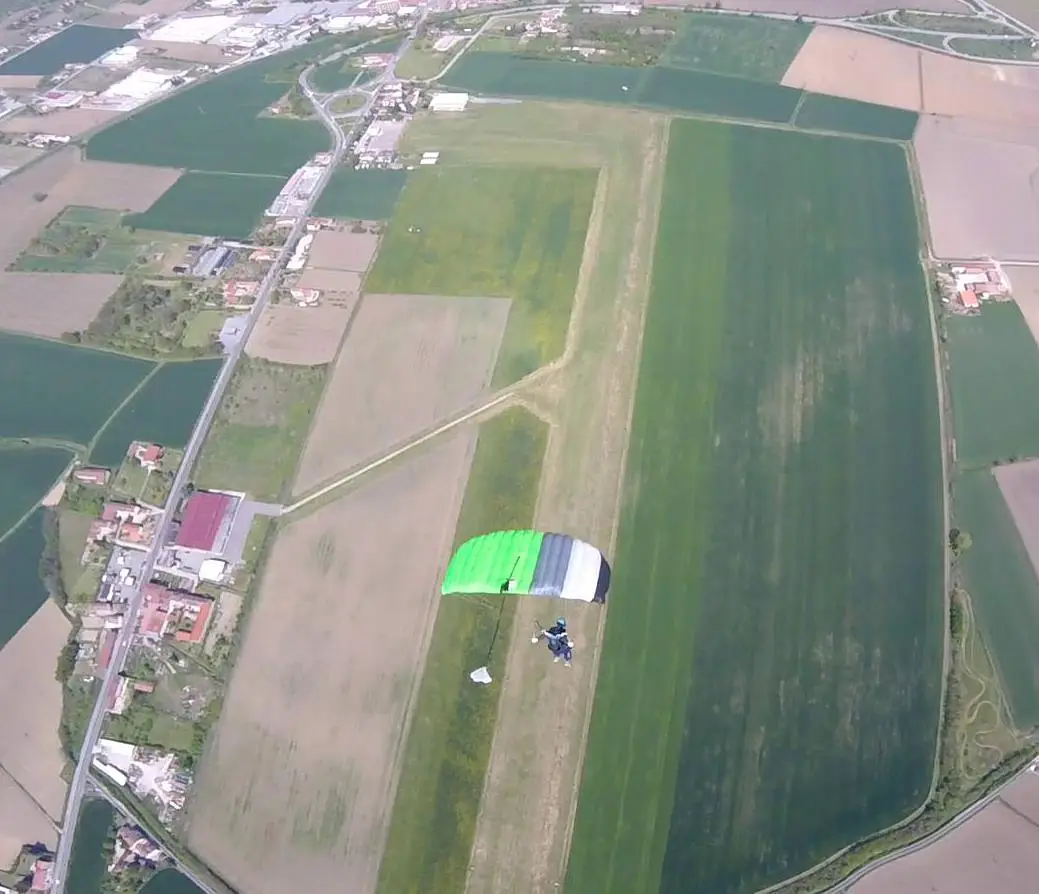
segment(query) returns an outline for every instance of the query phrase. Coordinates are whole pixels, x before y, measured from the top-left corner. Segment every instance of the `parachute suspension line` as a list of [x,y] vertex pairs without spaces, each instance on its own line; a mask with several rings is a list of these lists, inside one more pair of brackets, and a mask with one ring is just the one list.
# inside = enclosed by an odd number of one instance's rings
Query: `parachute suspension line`
[[486,656],[485,661],[482,665],[470,673],[470,678],[474,683],[485,685],[493,682],[488,667],[499,632],[502,617],[506,601],[503,589],[503,595],[500,597],[495,627],[489,644]]

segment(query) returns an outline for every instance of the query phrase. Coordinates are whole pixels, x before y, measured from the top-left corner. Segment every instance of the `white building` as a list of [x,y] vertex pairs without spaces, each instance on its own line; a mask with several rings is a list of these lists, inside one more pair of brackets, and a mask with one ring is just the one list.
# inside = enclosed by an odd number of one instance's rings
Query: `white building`
[[127,77],[112,85],[87,103],[88,107],[127,111],[136,108],[152,98],[173,89],[173,79],[183,76],[178,71],[141,68],[130,73]]
[[459,112],[464,110],[468,104],[469,100],[469,93],[437,93],[432,95],[429,107],[430,111],[437,112]]
[[204,15],[206,16],[185,17],[172,20],[147,36],[151,40],[167,42],[198,43],[205,43],[237,24],[242,17],[237,15]]
[[200,581],[215,583],[220,581],[223,577],[226,571],[227,563],[222,560],[214,558],[207,558],[201,562],[199,569],[198,576]]
[[125,67],[135,62],[140,52],[140,48],[132,45],[127,45],[113,49],[98,60],[98,64],[109,67]]
[[292,256],[286,265],[286,269],[293,272],[302,270],[305,265],[310,248],[314,238],[313,233],[308,233],[301,238],[297,244]]

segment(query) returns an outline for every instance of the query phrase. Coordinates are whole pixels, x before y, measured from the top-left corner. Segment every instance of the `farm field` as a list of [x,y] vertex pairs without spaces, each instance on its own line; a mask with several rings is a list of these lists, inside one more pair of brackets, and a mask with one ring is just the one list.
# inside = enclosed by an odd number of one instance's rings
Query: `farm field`
[[594,169],[568,168],[446,167],[428,172],[417,172],[408,183],[366,282],[366,292],[474,297],[507,297],[513,299],[508,322],[493,380],[495,386],[506,384],[557,358],[563,350],[598,174]]
[[957,463],[962,468],[977,468],[1011,460],[1039,455],[1039,419],[1021,411],[1019,395],[1039,386],[1039,351],[1020,309],[1012,302],[989,304],[980,315],[972,316],[949,316],[945,322],[949,360],[948,378],[952,401]]
[[64,332],[85,330],[97,316],[104,304],[116,291],[122,282],[122,276],[103,274],[45,274],[0,272],[0,330],[58,339]]
[[217,359],[163,363],[132,398],[110,421],[100,433],[91,451],[91,461],[100,465],[115,468],[121,461],[132,440],[154,441],[170,448],[183,447],[187,442],[224,361]]
[[285,183],[280,177],[198,172],[187,172],[145,212],[127,216],[124,220],[125,225],[136,228],[246,240],[260,222],[266,209]]
[[793,122],[798,127],[808,130],[821,130],[906,141],[912,140],[918,119],[917,113],[875,104],[816,94],[806,93]]
[[[438,578],[445,564],[472,449],[472,432],[459,432],[361,483],[346,496],[284,524],[275,541],[215,735],[203,759],[188,819],[188,844],[235,888],[262,894],[279,894],[289,889],[372,891],[397,781],[401,740],[439,599]],[[270,712],[271,693],[280,693],[278,712]]]
[[335,171],[315,206],[314,215],[338,218],[380,221],[390,219],[408,177],[408,172],[393,170],[358,170],[348,168]]
[[72,454],[64,449],[44,447],[0,449],[0,492],[3,496],[0,506],[0,537],[4,536],[41,500],[72,460]]
[[325,392],[300,462],[293,492],[300,495],[367,460],[371,460],[440,423],[478,399],[489,383],[509,312],[509,301],[502,299],[442,298],[424,295],[383,295],[370,293],[364,297]]
[[61,777],[65,762],[57,735],[62,713],[62,685],[54,678],[55,659],[67,641],[70,631],[70,622],[52,600],[45,599],[0,651],[0,712],[4,719],[5,732],[0,737],[0,762],[6,774],[14,778],[52,818],[60,822],[67,788]]
[[328,373],[328,366],[292,366],[246,357],[239,364],[215,417],[213,426],[204,444],[194,476],[196,486],[242,490],[255,499],[275,500],[282,496],[295,471],[304,442],[311,427]]
[[[148,268],[178,241],[177,235],[155,233],[138,233],[123,225],[123,216],[119,211],[70,205],[41,232],[11,266],[14,271],[39,273],[94,274],[124,274],[139,268]],[[132,225],[133,214],[126,221]]]
[[[379,246],[379,235],[370,232],[330,231],[315,232],[307,267],[313,269],[343,271],[358,274],[356,279],[359,293],[360,277],[370,266]],[[347,285],[334,290],[345,291],[354,291]],[[352,277],[346,277],[341,282],[350,283]]]
[[249,356],[277,363],[307,366],[332,363],[336,359],[344,334],[357,306],[358,295],[352,294],[338,297],[324,296],[319,307],[302,307],[287,305],[269,305],[264,308],[246,348]]
[[[153,368],[150,362],[104,352],[0,332],[0,383],[7,397],[0,405],[0,437],[45,437],[87,444],[100,427]],[[36,373],[27,379],[24,372],[33,369]]]
[[665,53],[662,62],[670,67],[712,72],[719,74],[737,76],[774,83],[778,83],[810,34],[813,26],[807,24],[762,18],[721,16],[708,13],[692,13],[684,16],[678,33]]
[[973,543],[960,560],[963,575],[982,634],[1004,689],[1015,724],[1023,730],[1039,725],[1039,643],[1034,632],[1039,621],[1039,585],[1024,542],[993,473],[984,468],[960,474],[955,482],[954,503],[956,524],[971,535]]
[[763,83],[706,72],[661,68],[652,68],[637,91],[637,102],[641,105],[716,116],[779,123],[790,121],[801,98],[802,92],[775,84]]
[[[441,600],[401,767],[401,777],[379,875],[377,894],[453,894],[464,889],[501,688],[459,685],[472,668],[487,663],[496,679],[502,673],[516,600],[509,597],[462,597]],[[547,437],[545,425],[522,409],[511,409],[482,425],[454,537],[455,547],[469,537],[492,530],[531,526]]]
[[90,62],[112,49],[128,42],[138,36],[135,31],[118,28],[102,28],[85,25],[73,25],[50,38],[32,47],[28,50],[0,64],[0,76],[40,75],[47,76],[56,73],[66,64]]
[[140,894],[204,894],[201,890],[187,877],[173,869],[164,869],[154,875],[140,890]]
[[17,860],[25,840],[39,841],[52,849],[57,846],[57,835],[51,822],[35,805],[10,777],[0,775],[0,865],[10,866]]
[[943,635],[942,490],[937,408],[926,288],[918,258],[915,213],[904,154],[899,146],[690,121],[672,123],[664,196],[625,481],[625,500],[614,564],[613,593],[640,592],[640,600],[615,600],[608,616],[566,884],[570,890],[604,892],[707,890],[720,894],[756,890],[803,871],[841,848],[906,816],[923,801],[931,785],[939,708]]
[[[0,613],[0,649],[7,645],[40,608],[49,597],[38,572],[44,546],[43,529],[43,509],[37,509],[26,521],[8,534],[0,543],[0,577],[4,582],[5,596]],[[50,659],[56,658],[56,651]]]

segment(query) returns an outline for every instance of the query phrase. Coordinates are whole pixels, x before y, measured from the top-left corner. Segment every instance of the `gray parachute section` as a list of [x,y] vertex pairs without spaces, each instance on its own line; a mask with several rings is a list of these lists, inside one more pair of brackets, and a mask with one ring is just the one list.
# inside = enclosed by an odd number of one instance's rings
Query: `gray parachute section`
[[558,597],[562,594],[575,540],[568,535],[549,533],[543,539],[535,569],[531,589],[531,595]]

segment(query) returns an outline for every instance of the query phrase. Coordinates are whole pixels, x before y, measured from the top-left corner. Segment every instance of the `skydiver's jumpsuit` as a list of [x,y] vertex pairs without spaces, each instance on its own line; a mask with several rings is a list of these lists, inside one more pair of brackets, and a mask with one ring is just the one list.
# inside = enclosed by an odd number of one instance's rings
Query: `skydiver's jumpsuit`
[[563,658],[566,662],[570,662],[572,657],[572,647],[569,641],[565,625],[556,624],[545,631],[548,648],[556,658]]

